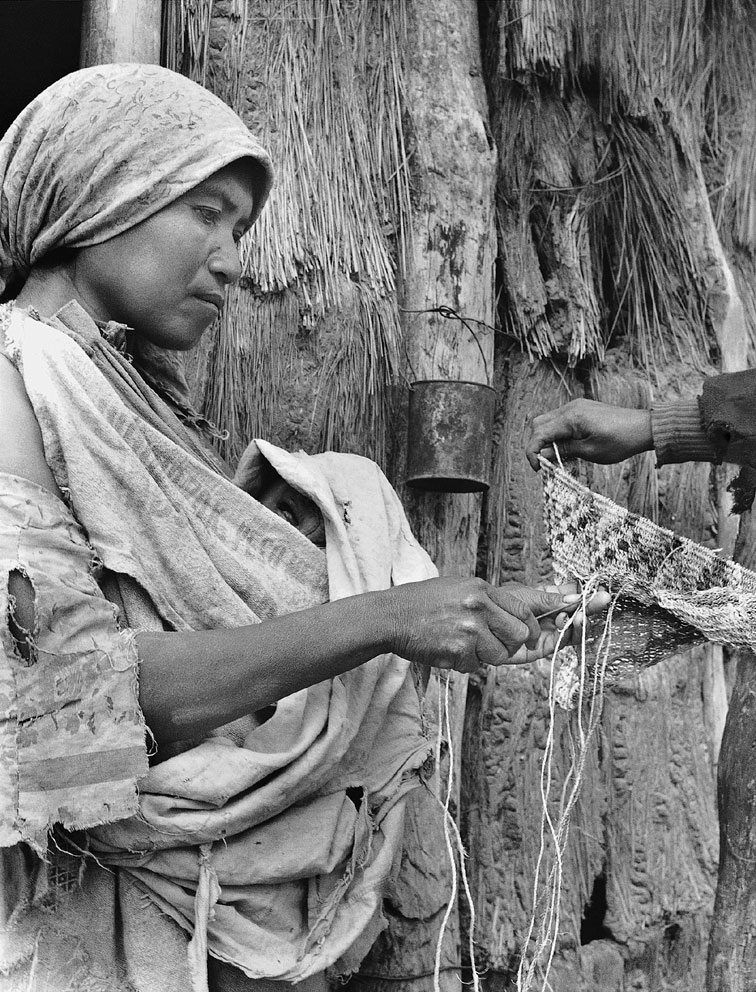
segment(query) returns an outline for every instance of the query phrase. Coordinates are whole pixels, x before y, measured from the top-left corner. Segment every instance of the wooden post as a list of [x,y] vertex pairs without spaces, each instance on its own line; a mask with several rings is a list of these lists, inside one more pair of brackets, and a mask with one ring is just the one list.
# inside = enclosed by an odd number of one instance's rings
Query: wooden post
[[[466,0],[412,0],[408,4],[408,60],[406,76],[407,138],[412,174],[413,208],[412,239],[403,285],[400,290],[409,380],[435,379],[490,383],[493,372],[494,282],[496,153],[487,128],[487,102],[482,76],[476,4]],[[358,978],[349,985],[358,992],[421,992],[432,989],[438,931],[452,892],[439,807],[427,792],[418,791],[413,808],[408,811],[404,860],[391,901],[389,929],[381,936]],[[443,575],[475,575],[481,504],[481,494],[418,493],[402,487],[402,464],[394,466],[413,528]],[[457,992],[461,987],[459,929],[456,910],[444,940],[439,981],[442,992]],[[460,676],[453,681],[452,739],[458,783],[467,677]],[[443,306],[490,327],[473,324],[474,335],[459,322],[426,311]],[[397,452],[398,464],[406,452]]]
[[720,847],[719,877],[709,951],[707,986],[708,992],[752,992],[756,978],[756,886],[753,881],[756,862],[756,745],[754,730],[756,724],[756,656],[746,648],[740,653],[736,682],[733,692],[720,754],[719,783]]
[[[407,75],[407,97],[411,113],[414,144],[412,162],[414,196],[413,241],[402,295],[409,378],[465,381],[487,385],[493,384],[494,334],[494,294],[496,149],[490,136],[486,95],[483,83],[476,7],[467,0],[414,0],[410,7],[410,57]],[[467,576],[475,574],[480,524],[481,497],[477,494],[406,494],[414,530],[435,561],[441,574]],[[458,783],[467,678],[457,677],[454,682],[453,740]],[[468,325],[425,311],[445,305],[467,319]]]
[[[756,653],[745,648],[736,653],[736,675],[722,741],[718,772],[718,797],[720,834],[719,873],[709,946],[706,988],[710,992],[752,992],[756,975],[756,886],[753,881],[756,862]],[[746,568],[756,569],[756,515],[750,511],[742,515],[734,558]]]
[[[707,989],[711,992],[751,992],[756,976],[756,887],[752,878],[756,858],[756,655],[748,648],[737,653],[735,682],[725,723],[718,768],[718,795],[720,842],[719,871],[708,955]],[[722,357],[722,372],[736,372],[747,367],[747,331],[743,305],[738,295],[733,276],[716,234],[713,219],[708,223],[713,234],[710,240],[712,254],[719,264],[722,275],[711,294],[713,322]],[[742,518],[730,515],[732,500],[725,487],[733,473],[732,466],[721,466],[716,469],[719,509],[719,543],[727,552],[734,552],[737,561],[752,569],[756,563],[754,549],[755,523],[753,513],[744,514]],[[700,200],[708,206],[707,197]]]
[[82,31],[80,63],[82,67],[117,62],[135,62],[160,64],[162,0],[83,0]]
[[[414,196],[413,239],[402,296],[409,379],[414,380],[437,379],[492,384],[494,341],[494,293],[496,152],[488,130],[486,97],[482,76],[476,7],[465,0],[414,0],[410,7],[410,57],[407,75],[407,100],[411,109],[413,146],[412,164]],[[416,533],[444,575],[475,575],[481,503],[479,494],[407,494],[407,502]],[[466,679],[458,678],[454,684],[456,745],[461,743]],[[427,311],[445,305],[469,321],[469,326]]]

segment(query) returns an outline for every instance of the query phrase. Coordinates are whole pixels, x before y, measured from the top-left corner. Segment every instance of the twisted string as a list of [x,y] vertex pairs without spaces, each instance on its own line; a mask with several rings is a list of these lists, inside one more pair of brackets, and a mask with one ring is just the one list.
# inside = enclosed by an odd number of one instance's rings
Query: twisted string
[[457,897],[461,877],[470,919],[468,934],[468,951],[474,992],[480,992],[480,977],[476,968],[474,939],[475,909],[465,865],[468,856],[458,828],[450,809],[454,786],[455,754],[451,729],[450,706],[451,676],[447,673],[440,676],[437,701],[438,709],[436,748],[436,767],[440,768],[442,742],[446,739],[448,746],[448,769],[446,777],[446,786],[443,797],[435,796],[436,800],[442,808],[445,842],[452,877],[450,897],[445,910],[437,941],[434,963],[433,982],[434,992],[441,992],[440,977],[442,962],[443,941]]
[[[599,643],[595,665],[589,675],[586,657],[587,624],[582,625],[579,664],[579,686],[576,710],[577,740],[570,734],[570,765],[563,781],[559,803],[559,815],[555,823],[549,808],[549,801],[554,785],[553,765],[555,728],[557,707],[555,687],[555,676],[560,663],[558,656],[568,631],[574,625],[574,614],[560,633],[552,658],[549,687],[549,727],[541,770],[540,783],[542,806],[539,849],[532,891],[532,912],[517,973],[517,992],[532,992],[539,968],[542,992],[553,992],[548,977],[558,945],[564,858],[568,839],[571,816],[582,787],[586,760],[603,710],[605,673],[611,650],[612,620],[616,596],[609,606]],[[587,604],[598,589],[598,579],[591,579],[584,584],[582,592],[582,612],[585,617]],[[589,700],[586,723],[583,705],[587,696]],[[547,865],[547,852],[550,845],[552,852],[551,864]],[[536,930],[537,935],[532,953],[528,951]],[[545,872],[546,879],[541,892],[542,877]]]

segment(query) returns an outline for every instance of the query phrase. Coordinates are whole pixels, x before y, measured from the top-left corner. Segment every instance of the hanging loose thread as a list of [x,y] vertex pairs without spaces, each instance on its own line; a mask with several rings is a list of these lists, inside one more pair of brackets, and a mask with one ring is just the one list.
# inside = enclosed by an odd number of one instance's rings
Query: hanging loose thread
[[[591,652],[596,657],[591,667],[588,662],[588,604],[603,583],[599,573],[582,580],[582,616],[586,619],[581,628],[578,652],[566,643],[569,632],[574,627],[576,614],[571,615],[559,634],[551,660],[548,697],[549,726],[540,775],[541,813],[539,846],[532,892],[532,909],[517,973],[517,992],[532,992],[539,979],[541,992],[553,992],[549,976],[559,942],[564,864],[571,817],[583,784],[586,764],[603,709],[606,674],[612,651],[612,624],[620,593],[615,591],[605,616],[603,629],[598,638],[591,638]],[[434,992],[440,992],[443,941],[458,893],[461,877],[470,916],[468,937],[471,976],[474,992],[480,992],[480,976],[476,968],[474,939],[475,909],[465,867],[467,855],[457,826],[450,809],[453,794],[455,758],[450,713],[451,677],[439,678],[436,767],[441,769],[441,752],[444,739],[448,741],[448,769],[444,794],[436,797],[443,810],[444,832],[452,879],[451,892],[438,937],[434,969]],[[574,728],[568,724],[570,763],[561,786],[557,816],[553,817],[550,805],[555,784],[554,765],[555,732],[558,707],[568,705],[573,711]],[[576,689],[565,699],[557,678],[569,655],[575,669]],[[563,469],[557,450],[557,460]]]
[[[542,992],[552,992],[548,977],[558,945],[564,861],[571,817],[582,786],[586,761],[595,732],[599,725],[604,702],[604,676],[611,649],[612,619],[616,596],[608,609],[592,672],[589,674],[586,656],[587,623],[583,624],[580,641],[579,670],[579,684],[575,709],[577,739],[570,733],[570,764],[562,785],[556,821],[548,808],[554,784],[553,766],[557,707],[556,676],[560,663],[559,654],[564,648],[564,638],[575,620],[572,616],[561,633],[552,658],[549,688],[549,729],[541,768],[540,785],[542,804],[539,850],[532,892],[532,910],[517,974],[517,992],[531,992],[539,970]],[[585,618],[588,603],[599,587],[598,578],[583,583],[582,598],[582,611]],[[548,844],[552,847],[551,864],[546,868]],[[527,952],[536,932],[535,946],[531,954]],[[588,698],[587,719],[584,711]],[[542,878],[545,873],[546,879],[542,887]]]
[[436,768],[441,769],[441,753],[443,741],[447,741],[447,754],[448,768],[443,796],[434,796],[442,809],[445,840],[452,878],[450,896],[442,920],[437,941],[433,976],[434,992],[442,992],[440,982],[443,954],[443,942],[456,901],[461,877],[470,919],[468,934],[468,951],[474,992],[480,992],[480,977],[476,968],[474,943],[475,909],[465,865],[467,854],[458,828],[451,811],[454,783],[455,754],[451,729],[450,698],[452,681],[451,674],[439,675],[437,734],[436,743]]

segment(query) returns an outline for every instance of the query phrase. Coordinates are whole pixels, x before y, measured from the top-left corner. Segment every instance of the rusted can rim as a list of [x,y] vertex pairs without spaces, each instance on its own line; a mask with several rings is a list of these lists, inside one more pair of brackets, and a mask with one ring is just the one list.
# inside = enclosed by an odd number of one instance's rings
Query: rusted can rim
[[426,379],[422,380],[414,380],[409,385],[410,390],[417,386],[429,384],[454,385],[465,385],[472,386],[490,391],[496,393],[497,391],[494,387],[486,383],[478,382],[467,380],[445,379]]

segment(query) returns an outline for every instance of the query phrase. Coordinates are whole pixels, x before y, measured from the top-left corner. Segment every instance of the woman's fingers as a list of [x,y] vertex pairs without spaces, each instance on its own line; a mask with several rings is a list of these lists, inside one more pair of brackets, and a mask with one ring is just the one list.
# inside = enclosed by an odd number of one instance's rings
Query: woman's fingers
[[521,644],[528,642],[535,643],[540,635],[540,626],[531,609],[524,599],[491,586],[490,594],[492,605],[486,620],[489,630],[506,649],[511,654],[518,650]]
[[577,582],[559,584],[540,587],[544,591],[562,596],[566,603],[565,612],[576,612],[576,620],[582,616],[583,605],[588,616],[605,611],[611,602],[611,594],[601,586],[590,594],[590,598],[585,598]]
[[[559,586],[550,586],[540,589],[512,585],[505,587],[507,593],[524,604],[528,604],[538,625],[538,636],[534,638],[529,627],[530,636],[522,641],[516,648],[511,638],[506,645],[508,657],[497,664],[519,664],[528,663],[551,656],[557,646],[566,646],[581,636],[581,631],[587,619],[606,610],[611,600],[610,594],[601,588],[585,600],[573,582]],[[503,595],[505,589],[498,589],[499,602],[504,602]],[[491,631],[501,639],[494,623]],[[547,607],[555,602],[558,606],[547,611]]]
[[546,632],[535,648],[529,648],[525,645],[510,659],[509,664],[526,664],[545,659],[551,659],[557,647],[562,648],[571,643],[568,631],[566,635],[557,630],[550,632]]
[[524,649],[523,642],[519,642],[515,648],[514,644],[506,645],[493,632],[481,632],[476,643],[475,654],[470,671],[474,670],[482,665],[497,667],[507,664],[511,664],[514,657]]
[[[487,661],[486,664],[515,664],[536,660],[551,652],[561,629],[567,624],[570,612],[578,606],[582,598],[572,587],[541,589],[512,584],[501,588],[491,587],[491,598],[496,606],[489,619],[489,630],[505,650],[505,654],[499,654],[497,661]],[[493,654],[490,642],[486,641],[486,656],[490,658]]]
[[529,634],[523,641],[533,648],[541,635],[543,626],[542,619],[547,620],[547,626],[553,627],[554,620],[558,614],[576,608],[582,597],[570,588],[565,590],[558,587],[543,588],[534,588],[517,584],[510,584],[497,588],[493,587],[491,595],[494,600],[504,612],[515,616],[528,626]]
[[[550,654],[562,630],[576,610],[582,610],[583,597],[573,584],[539,589],[513,583],[497,588],[479,579],[458,579],[442,578],[396,587],[390,593],[396,605],[397,631],[393,649],[402,656],[422,664],[461,671],[471,671],[483,664],[495,666],[532,661]],[[588,612],[604,608],[609,596],[603,593],[605,599],[593,597]]]

